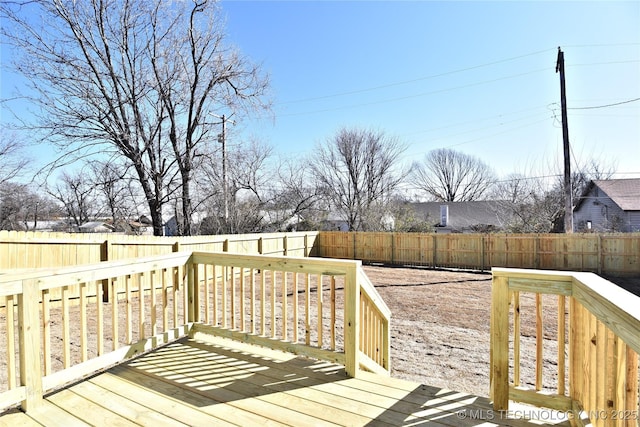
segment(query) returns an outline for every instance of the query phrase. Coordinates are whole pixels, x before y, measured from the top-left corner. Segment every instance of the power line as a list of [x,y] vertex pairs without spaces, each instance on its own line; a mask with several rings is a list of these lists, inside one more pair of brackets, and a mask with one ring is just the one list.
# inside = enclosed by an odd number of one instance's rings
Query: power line
[[547,67],[526,72],[478,82],[471,83],[466,85],[457,86],[443,89],[395,98],[391,98],[382,100],[344,106],[304,112],[284,114],[277,115],[279,117],[289,117],[314,114],[336,111],[347,109],[374,105],[392,102],[432,95],[486,84],[498,82],[503,80],[512,79],[536,73],[548,71],[553,68]]
[[640,98],[633,98],[635,99],[630,99],[628,100],[610,104],[596,106],[580,107],[573,107],[567,109],[571,110],[584,110],[593,109],[606,108],[621,105],[630,103],[640,101]]
[[482,64],[445,72],[403,81],[386,84],[367,88],[359,89],[321,96],[282,102],[280,105],[307,102],[355,94],[383,89],[396,86],[404,85],[426,80],[450,75],[477,69],[487,67],[498,64],[512,61],[526,57],[546,53],[555,49],[546,49],[504,59]]

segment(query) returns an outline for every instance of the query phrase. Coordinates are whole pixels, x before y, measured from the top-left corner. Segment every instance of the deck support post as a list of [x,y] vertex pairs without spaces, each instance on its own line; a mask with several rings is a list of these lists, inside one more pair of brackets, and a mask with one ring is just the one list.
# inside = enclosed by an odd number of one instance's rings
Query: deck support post
[[508,410],[509,394],[509,293],[508,278],[494,275],[492,282],[492,297],[490,345],[490,396],[493,402],[493,410],[502,411]]
[[359,367],[359,363],[358,359],[359,353],[359,320],[360,316],[359,311],[359,288],[357,280],[357,273],[360,266],[359,263],[349,268],[345,277],[345,282],[344,293],[345,297],[344,316],[344,340],[345,362],[345,368],[346,374],[352,377],[356,377]]
[[20,381],[21,385],[26,387],[26,398],[22,403],[22,409],[26,412],[35,408],[41,404],[43,399],[42,371],[40,353],[39,289],[37,280],[24,280],[22,292],[18,296],[20,360]]

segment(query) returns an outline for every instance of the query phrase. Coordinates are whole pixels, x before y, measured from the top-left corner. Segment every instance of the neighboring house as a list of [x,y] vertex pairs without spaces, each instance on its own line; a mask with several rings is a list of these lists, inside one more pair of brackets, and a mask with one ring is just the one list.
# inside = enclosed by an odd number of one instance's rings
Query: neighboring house
[[494,201],[472,201],[468,202],[432,202],[414,203],[412,204],[417,213],[427,218],[435,218],[434,225],[436,233],[468,233],[479,232],[500,231],[503,227],[503,221],[498,214],[500,211],[500,202]]
[[640,232],[640,178],[630,179],[595,180],[591,182],[574,208],[573,217],[575,231],[601,231]]
[[114,231],[115,227],[107,223],[98,221],[94,221],[92,222],[88,222],[83,224],[78,227],[78,232],[83,233],[109,233]]

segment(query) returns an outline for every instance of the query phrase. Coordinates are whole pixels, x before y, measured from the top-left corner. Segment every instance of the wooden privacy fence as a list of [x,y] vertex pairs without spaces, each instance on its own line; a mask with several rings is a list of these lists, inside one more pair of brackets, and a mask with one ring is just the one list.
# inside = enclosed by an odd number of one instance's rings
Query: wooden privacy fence
[[[492,290],[490,365],[490,393],[496,410],[507,410],[509,399],[570,413],[574,425],[592,424],[596,426],[637,426],[640,418],[639,398],[638,357],[640,350],[640,298],[592,273],[584,273],[494,268]],[[525,379],[521,371],[522,347],[530,336],[534,336],[535,372]],[[521,319],[527,314],[535,320],[535,330],[521,331]],[[525,309],[525,296],[532,296],[529,311]],[[555,382],[544,384],[543,378],[553,377]],[[552,375],[542,375],[545,370]]]
[[[359,261],[314,259],[301,257],[264,256],[196,251],[182,251],[164,255],[53,269],[26,270],[0,276],[0,299],[4,301],[0,314],[0,348],[6,349],[0,360],[0,410],[20,403],[26,412],[40,405],[44,393],[118,362],[183,336],[204,337],[208,334],[215,334],[326,360],[343,363],[348,374],[354,376],[362,369],[389,374],[390,312],[363,272]],[[105,281],[110,291],[108,301],[103,301],[102,294]],[[71,287],[77,287],[78,298],[71,298]],[[58,292],[61,301],[52,301],[52,292]]]
[[554,270],[588,271],[610,276],[629,276],[640,275],[640,233],[594,234],[444,234],[373,232],[323,232],[318,235],[318,256],[330,258],[358,259],[364,262],[431,267],[472,269],[484,271],[494,267],[524,268]]
[[108,234],[81,234],[14,232],[0,231],[0,271],[39,267],[56,267],[166,254],[183,250],[194,250],[273,255],[310,256],[361,260],[366,263],[380,263],[400,265],[471,269],[484,271],[494,267],[524,268],[572,271],[588,271],[611,276],[640,276],[640,233],[596,234],[443,234],[372,232],[307,232],[181,237],[128,236]]
[[0,274],[4,271],[27,268],[60,267],[159,255],[182,251],[210,251],[269,255],[312,256],[316,255],[316,244],[317,232],[268,233],[262,234],[227,235],[180,237],[134,236],[111,234],[95,234],[32,232],[0,231]]

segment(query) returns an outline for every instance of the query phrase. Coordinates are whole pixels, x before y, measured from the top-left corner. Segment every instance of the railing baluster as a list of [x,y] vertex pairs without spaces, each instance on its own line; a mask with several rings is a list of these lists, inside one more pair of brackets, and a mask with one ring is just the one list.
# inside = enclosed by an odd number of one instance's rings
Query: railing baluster
[[323,344],[323,275],[317,275],[317,323],[318,321],[317,330],[317,344],[318,348],[322,348]]
[[126,282],[126,278],[122,277],[118,277],[110,281],[109,297],[111,305],[112,341],[112,350],[114,351],[119,348],[119,315],[118,292],[118,284],[124,281]]
[[78,285],[79,287],[79,300],[80,334],[80,341],[81,361],[87,361],[87,308],[87,286],[86,282],[83,282]]
[[282,340],[288,340],[288,272],[281,272],[282,286],[281,292],[282,294],[282,307],[281,311],[282,325]]
[[336,347],[336,291],[335,276],[331,276],[330,284],[331,314],[330,324],[331,350],[335,351]]
[[239,301],[240,317],[240,324],[239,331],[246,331],[246,324],[245,301],[246,296],[245,287],[245,271],[244,267],[240,267],[240,275],[239,279],[240,291]]
[[626,354],[626,390],[625,394],[626,396],[625,409],[630,411],[631,415],[635,413],[636,417],[629,417],[626,421],[626,426],[632,427],[630,426],[636,427],[638,423],[637,419],[638,417],[638,407],[639,396],[638,385],[639,372],[638,363],[638,354],[631,348],[627,345]]
[[261,326],[261,335],[266,337],[266,311],[265,307],[266,301],[266,270],[262,270],[260,274],[261,276],[261,300],[260,304]]
[[306,275],[305,288],[305,344],[309,346],[311,341],[310,337],[311,331],[310,315],[311,307],[311,276],[308,272]]
[[132,319],[133,321],[132,312],[131,289],[131,284],[132,276],[128,275],[124,277],[125,285],[125,299],[126,309],[125,320],[126,318],[125,327],[125,344],[133,344],[132,325]]
[[543,386],[543,369],[542,365],[543,361],[543,342],[544,338],[543,331],[543,313],[542,296],[539,292],[535,294],[536,316],[536,365],[535,370],[536,374],[535,385],[535,389],[539,391]]
[[271,337],[274,338],[276,337],[276,287],[277,273],[275,270],[271,270],[271,284],[270,288],[271,304],[271,324],[270,322]]
[[171,290],[172,288],[172,302],[173,308],[172,306],[173,327],[177,328],[179,324],[178,316],[179,308],[179,292],[180,272],[180,268],[178,267],[173,268],[172,281]]
[[236,327],[237,314],[236,311],[236,292],[235,267],[231,266],[230,268],[229,282],[230,290],[229,288],[230,298],[230,307],[229,311],[230,317],[231,329],[235,329]]
[[151,315],[150,323],[151,321],[151,336],[155,336],[157,333],[157,300],[155,278],[158,276],[156,271],[153,270],[149,272],[150,303]]
[[227,320],[228,316],[227,299],[227,286],[228,276],[227,271],[228,267],[223,265],[222,270],[223,270],[222,277],[222,305],[221,307],[222,311],[221,316],[222,314],[222,327],[226,329],[228,325]]
[[147,280],[148,274],[139,273],[137,276],[138,286],[138,301],[139,305],[138,307],[139,323],[138,340],[146,338],[145,331],[146,323],[145,304],[144,289],[144,285]]
[[293,291],[292,289],[293,295],[293,322],[292,320],[293,328],[293,341],[297,343],[299,339],[298,335],[299,309],[298,303],[299,305],[298,290],[298,273],[293,273],[293,281],[292,285]]
[[166,267],[161,270],[161,281],[162,315],[163,331],[167,331],[169,329],[169,325],[168,298],[167,274],[168,274]]
[[211,320],[210,297],[210,279],[209,275],[210,265],[204,264],[204,274],[203,278],[204,282],[204,312],[205,318],[204,320],[206,324],[211,324]]
[[[596,379],[594,384],[598,390],[595,397],[595,406],[592,408],[597,408],[603,412],[607,410],[608,406],[605,401],[605,395],[607,387],[606,381],[607,361],[607,332],[603,323],[597,320],[596,327],[596,358],[595,363]],[[604,425],[604,420],[596,420],[595,424],[602,426]]]
[[521,326],[520,305],[520,295],[519,291],[513,291],[512,293],[513,297],[514,317],[513,316],[514,328],[513,342],[514,354],[514,385],[519,387],[521,375],[520,368],[521,352],[520,354],[521,346],[521,341],[520,330]]
[[62,308],[62,334],[63,356],[63,366],[65,369],[69,368],[71,364],[70,347],[69,303],[69,295],[68,297],[69,290],[68,286],[63,286],[61,290]]
[[557,393],[562,396],[566,395],[565,373],[566,367],[565,357],[566,341],[566,334],[565,330],[566,326],[566,303],[564,295],[558,295],[558,323],[557,327],[558,363],[558,376]]
[[9,295],[6,299],[6,322],[7,330],[6,328],[7,342],[7,362],[8,388],[12,389],[16,387],[17,381],[16,377],[15,336],[14,295]]
[[256,273],[254,268],[250,268],[250,324],[251,322],[250,332],[255,335],[256,331],[256,327],[255,314],[256,316],[255,307],[256,300],[255,287],[255,279],[256,281],[255,273]]
[[217,267],[214,263],[212,266],[213,276],[213,288],[212,292],[213,292],[212,298],[213,310],[213,319],[212,324],[215,326],[219,325],[218,306],[218,292]]
[[589,395],[588,402],[589,408],[596,408],[596,400],[598,388],[597,379],[597,339],[598,341],[597,332],[597,319],[590,312],[588,316],[589,320],[589,338],[591,343],[589,346],[589,363],[587,372],[589,379]]
[[[105,353],[104,348],[104,321],[103,298],[103,294],[104,290],[102,281],[95,281],[96,299],[96,314],[97,318],[96,331],[96,341],[97,339],[96,347],[97,355],[100,356]],[[107,282],[110,280],[109,278]]]
[[[42,320],[43,328],[42,345],[43,361],[44,375],[50,375],[52,371],[51,346],[51,334],[50,291],[47,289],[42,291]],[[11,344],[13,343],[13,339],[7,342]],[[13,335],[9,335],[8,338],[13,338]]]

